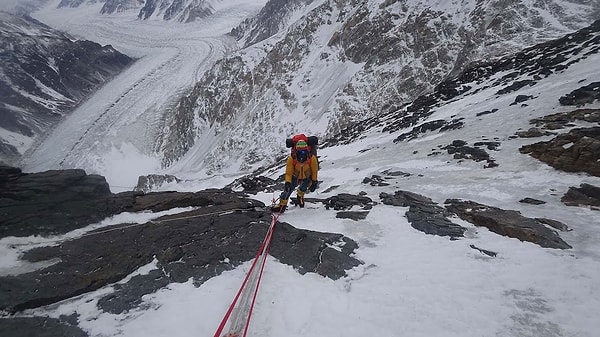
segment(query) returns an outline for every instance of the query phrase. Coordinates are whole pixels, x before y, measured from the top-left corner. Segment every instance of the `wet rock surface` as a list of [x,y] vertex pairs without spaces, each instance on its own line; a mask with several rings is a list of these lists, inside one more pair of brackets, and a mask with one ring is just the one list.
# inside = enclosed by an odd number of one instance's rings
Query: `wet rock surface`
[[[116,314],[125,312],[140,305],[144,295],[150,294],[172,282],[186,282],[191,278],[196,285],[254,258],[271,222],[271,213],[266,211],[263,203],[227,189],[212,189],[193,193],[163,192],[145,194],[140,192],[111,193],[103,177],[85,174],[82,170],[55,171],[27,174],[10,167],[0,167],[0,194],[1,208],[0,237],[38,235],[45,236],[63,234],[88,225],[120,212],[159,211],[180,207],[192,207],[188,211],[160,217],[144,223],[121,223],[92,230],[71,239],[59,238],[50,246],[38,247],[25,252],[21,259],[30,262],[48,262],[48,267],[21,274],[0,276],[0,312],[13,313],[50,304],[98,289],[122,280],[144,265],[151,271],[134,276],[124,283],[115,286],[113,291],[99,300],[97,308]],[[362,263],[351,256],[358,244],[340,234],[300,230],[284,222],[278,222],[273,236],[270,254],[283,263],[291,265],[300,273],[313,272],[334,279],[344,276],[347,270]],[[79,336],[79,332],[65,319],[44,323],[46,333],[38,330],[42,318],[22,319],[10,318],[0,319],[0,331],[12,331],[1,336],[51,335],[56,336]],[[38,206],[47,203],[48,207]]]

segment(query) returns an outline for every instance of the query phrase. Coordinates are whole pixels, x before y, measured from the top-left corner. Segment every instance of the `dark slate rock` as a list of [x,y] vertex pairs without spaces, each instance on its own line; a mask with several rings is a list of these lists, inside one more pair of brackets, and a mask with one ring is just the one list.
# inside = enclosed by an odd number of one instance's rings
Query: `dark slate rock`
[[558,230],[563,231],[569,231],[572,229],[569,229],[567,225],[557,220],[550,219],[546,218],[534,218],[538,221]]
[[404,133],[400,135],[392,141],[395,143],[402,141],[409,141],[418,138],[418,136],[425,133],[429,131],[433,131],[437,130],[444,131],[459,129],[464,125],[463,118],[455,119],[450,121],[442,120],[436,120],[424,123],[420,125],[413,128],[410,132]]
[[372,175],[370,178],[366,177],[362,180],[362,184],[368,184],[372,186],[376,186],[380,187],[389,186],[390,184],[386,182],[385,181],[386,178],[384,178],[379,175]]
[[366,219],[366,218],[369,213],[368,211],[341,211],[336,213],[336,218],[347,219],[351,219],[357,221]]
[[0,318],[0,336],[21,337],[86,337],[89,335],[78,327],[58,319],[46,317],[20,317],[18,318]]
[[600,207],[600,188],[592,185],[583,183],[579,188],[575,187],[570,187],[566,194],[560,200],[565,204],[569,206],[587,206]]
[[243,177],[238,179],[232,183],[226,186],[233,189],[241,188],[244,192],[254,194],[265,191],[270,192],[283,187],[283,176],[278,180],[274,180],[267,177],[259,176],[254,176],[250,175],[250,176]]
[[[483,149],[476,147],[467,146],[467,143],[461,140],[454,140],[451,144],[441,148],[447,150],[448,154],[453,154],[453,158],[459,160],[463,159],[467,159],[472,160],[478,162],[482,161],[486,161],[488,163],[483,167],[488,168],[492,168],[498,166],[494,159]],[[485,146],[489,148],[496,149],[496,146],[499,146],[500,142],[478,142],[476,146]]]
[[537,205],[545,204],[546,202],[544,201],[532,198],[527,197],[520,200],[518,201],[521,203],[523,203]]
[[479,142],[476,142],[472,145],[476,147],[485,146],[488,150],[492,150],[497,151],[501,143],[496,141],[483,141]]
[[478,117],[485,115],[494,113],[498,111],[498,109],[497,108],[493,108],[495,109],[483,111],[476,114],[477,118]]
[[479,248],[474,245],[470,245],[470,248],[480,251],[482,253],[491,257],[496,257],[498,253],[491,251]]
[[338,195],[327,198],[324,202],[326,209],[332,208],[335,210],[348,210],[355,206],[360,206],[364,209],[370,209],[374,204],[372,200],[368,197],[362,196],[358,196],[350,194],[343,193]]
[[[133,212],[151,210],[155,212],[172,208],[194,206],[195,210],[167,216],[142,224],[119,224],[94,230],[80,237],[59,242],[52,246],[39,247],[25,252],[21,259],[32,262],[56,261],[48,267],[20,275],[0,277],[0,310],[11,313],[50,304],[98,289],[121,280],[139,268],[156,260],[157,268],[146,275],[135,276],[125,283],[115,286],[115,291],[100,300],[98,306],[107,312],[122,313],[140,304],[142,296],[152,293],[169,283],[193,280],[196,285],[254,258],[271,222],[271,216],[262,202],[250,199],[243,193],[235,193],[228,189],[214,189],[196,192],[164,192],[150,193],[130,192],[113,194],[103,188],[105,181],[76,170],[46,172],[41,174],[24,174],[12,168],[1,168],[0,173],[3,200],[10,202],[10,207],[0,208],[3,213],[8,208],[12,212],[11,223],[22,225],[21,233],[41,234],[60,233],[83,227],[100,218],[102,214],[111,214],[125,210]],[[300,273],[313,272],[335,279],[345,275],[345,270],[362,263],[351,256],[357,244],[340,234],[324,233],[301,230],[280,222],[275,229],[270,253],[282,263],[292,264]],[[30,207],[31,201],[46,197],[48,186],[52,188],[54,198],[63,202],[53,204],[53,212],[57,213],[54,224],[39,228],[28,211],[19,211]],[[67,227],[61,226],[64,222],[69,222],[76,202],[97,202],[98,208],[82,208],[80,220]],[[7,223],[3,217],[0,229],[7,233]],[[330,247],[342,247],[341,252]]]
[[568,172],[584,172],[596,176],[600,176],[600,127],[572,129],[569,133],[560,135],[549,141],[526,145],[519,149],[520,153],[528,154],[537,159],[542,161],[556,169]]
[[495,233],[505,236],[534,243],[546,248],[568,249],[572,247],[562,240],[555,231],[548,228],[540,220],[524,217],[516,210],[506,210],[481,204],[471,201],[465,201],[454,199],[449,199],[445,201],[447,210],[455,213],[462,219],[470,222],[477,226],[483,226]]
[[[544,130],[553,130],[562,129],[575,122],[580,121],[599,124],[600,122],[600,109],[579,109],[571,111],[563,112],[548,115],[538,118],[532,119],[529,123]],[[552,134],[546,131],[543,135]]]
[[516,132],[516,135],[521,138],[533,138],[545,136],[550,135],[552,135],[552,133],[547,131],[544,131],[539,128],[534,127],[532,128],[531,128],[526,131],[520,131]]
[[383,176],[374,174],[370,177],[365,177],[362,182],[364,184],[368,184],[372,186],[376,186],[381,187],[388,186],[391,184],[385,181],[388,180],[397,179],[397,177],[408,177],[412,175],[406,172],[398,171],[393,171],[386,170],[382,171]]
[[496,92],[497,95],[500,95],[516,91],[526,86],[532,86],[536,84],[536,81],[530,80],[523,80],[519,81],[515,81],[510,85],[503,88]]
[[514,102],[509,105],[515,105],[529,100],[534,98],[533,96],[529,95],[517,95],[517,96],[514,101]]
[[597,100],[600,100],[600,82],[594,82],[582,87],[577,89],[566,95],[559,98],[560,105],[570,105],[581,106],[586,104],[590,104]]
[[[273,235],[273,241],[269,252],[282,263],[294,266],[299,273],[304,274],[310,272],[314,272],[333,279],[338,279],[346,275],[345,271],[361,264],[362,262],[350,256],[358,246],[356,242],[340,234],[328,233],[323,233],[305,230],[299,230],[284,222],[281,222],[276,225],[276,230]],[[342,249],[338,251],[330,246],[336,246]]]
[[405,207],[409,207],[406,216],[412,227],[427,234],[443,236],[448,236],[451,238],[463,237],[466,230],[467,229],[451,222],[447,217],[449,214],[444,208],[439,206],[429,198],[412,192],[399,190],[393,195],[381,192],[380,197],[383,203],[389,205]]
[[[18,169],[6,167],[0,167],[0,231],[0,237],[11,236],[28,236],[36,234],[46,235],[64,233],[91,223],[97,222],[118,212],[118,207],[107,202],[112,195],[104,178],[96,175],[88,175],[82,170],[49,171],[29,174],[23,173]],[[65,210],[63,213],[57,210]]]
[[412,174],[401,171],[393,171],[385,170],[381,173],[383,173],[388,176],[393,177],[399,177],[397,176],[404,177],[408,177]]
[[475,161],[481,161],[488,160],[490,157],[486,151],[481,149],[468,146],[458,146],[449,145],[442,148],[448,151],[448,154],[454,154],[454,159],[471,159]]
[[131,280],[124,284],[117,283],[113,286],[115,290],[110,294],[99,299],[97,306],[104,311],[113,314],[121,314],[139,306],[142,303],[142,296],[153,293],[169,284],[170,280],[163,270],[154,269],[147,274],[133,276]]

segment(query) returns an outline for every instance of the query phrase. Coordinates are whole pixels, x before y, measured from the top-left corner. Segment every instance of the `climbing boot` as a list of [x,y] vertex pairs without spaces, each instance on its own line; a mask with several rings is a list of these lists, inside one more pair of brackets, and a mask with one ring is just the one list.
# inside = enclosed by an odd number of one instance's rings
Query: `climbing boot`
[[283,213],[286,209],[288,200],[280,200],[279,204],[271,208],[271,211],[275,213]]
[[297,196],[297,203],[300,208],[304,208],[305,205],[304,196]]
[[300,208],[304,208],[305,204],[304,197],[304,192],[299,189],[297,191],[297,204]]
[[284,213],[287,207],[287,205],[276,205],[271,208],[271,211],[274,213]]

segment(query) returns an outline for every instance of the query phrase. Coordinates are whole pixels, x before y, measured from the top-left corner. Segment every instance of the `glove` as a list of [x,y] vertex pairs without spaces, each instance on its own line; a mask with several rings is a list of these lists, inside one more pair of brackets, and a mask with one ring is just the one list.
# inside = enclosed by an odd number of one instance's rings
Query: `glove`
[[312,181],[310,186],[309,189],[310,192],[314,192],[316,190],[318,183],[318,181]]
[[284,191],[287,192],[291,192],[292,190],[291,184],[290,182],[286,182],[284,186]]

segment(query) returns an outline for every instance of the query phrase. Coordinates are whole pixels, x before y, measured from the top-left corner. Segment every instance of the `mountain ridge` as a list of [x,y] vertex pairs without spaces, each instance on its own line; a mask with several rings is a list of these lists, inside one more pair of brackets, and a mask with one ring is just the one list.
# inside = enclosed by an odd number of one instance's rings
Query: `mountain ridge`
[[2,40],[0,51],[2,63],[0,67],[0,115],[0,159],[8,163],[17,163],[25,153],[34,143],[74,109],[77,105],[133,62],[131,58],[118,52],[109,45],[105,46],[89,41],[76,39],[66,34],[53,29],[28,16],[22,17],[0,12],[0,36]]
[[[431,90],[441,81],[462,71],[470,62],[518,51],[521,46],[558,37],[569,30],[584,23],[590,14],[585,9],[596,9],[597,5],[568,7],[568,3],[559,1],[543,6],[525,1],[480,3],[466,2],[466,11],[444,12],[452,7],[437,3],[437,10],[417,1],[408,4],[391,1],[380,5],[375,2],[344,2],[312,1],[303,14],[285,30],[250,46],[216,64],[177,107],[181,114],[172,116],[169,129],[186,119],[187,130],[179,129],[176,134],[184,134],[185,142],[162,142],[163,165],[170,166],[189,151],[188,156],[212,173],[228,168],[226,163],[250,162],[252,158],[242,157],[240,151],[250,146],[244,139],[252,139],[252,134],[262,134],[261,144],[275,142],[278,134],[286,129],[299,130],[308,129],[324,138],[334,135],[347,125],[368,116],[375,117],[395,107],[402,106]],[[204,133],[216,133],[222,135],[219,145],[209,153],[204,161],[194,154],[193,145]],[[280,145],[253,149],[257,156],[273,159],[272,153],[283,150]],[[264,121],[258,130],[240,129],[237,123],[228,124],[241,119],[252,123],[257,120]],[[246,46],[244,31],[261,31],[256,21],[254,29],[243,25],[233,33]],[[225,78],[236,79],[234,88]],[[550,18],[560,23],[552,24]]]

